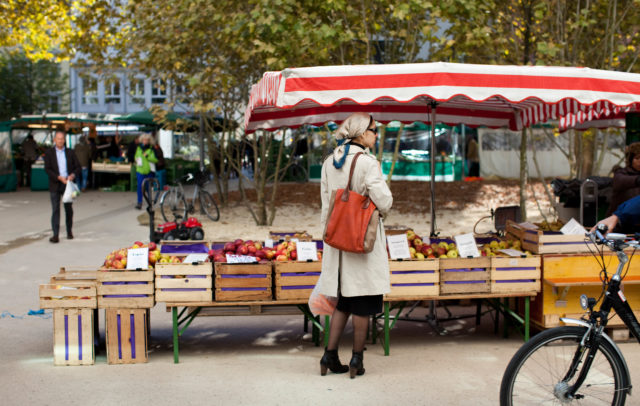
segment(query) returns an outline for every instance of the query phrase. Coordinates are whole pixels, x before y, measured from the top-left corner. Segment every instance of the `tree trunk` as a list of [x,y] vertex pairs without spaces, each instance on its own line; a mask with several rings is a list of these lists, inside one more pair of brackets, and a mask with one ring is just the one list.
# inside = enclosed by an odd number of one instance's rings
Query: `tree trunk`
[[378,142],[377,158],[378,162],[382,163],[384,148],[384,144],[385,142],[387,125],[385,124],[379,128],[380,134]]
[[527,135],[526,128],[523,128],[522,131],[520,151],[520,200],[521,220],[526,222],[527,218],[526,204],[527,196],[526,187],[528,179],[527,162]]
[[392,177],[393,172],[397,161],[399,151],[400,141],[403,132],[404,126],[403,122],[402,124],[401,122],[397,135],[391,165],[389,172],[387,176],[387,184],[390,185]]

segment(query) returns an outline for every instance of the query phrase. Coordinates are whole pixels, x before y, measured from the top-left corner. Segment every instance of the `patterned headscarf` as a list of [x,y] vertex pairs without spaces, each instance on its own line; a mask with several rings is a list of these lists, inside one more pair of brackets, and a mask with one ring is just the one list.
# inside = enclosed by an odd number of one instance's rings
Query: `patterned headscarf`
[[367,130],[373,119],[369,114],[359,112],[353,114],[343,121],[335,132],[334,136],[338,142],[338,146],[334,151],[333,166],[338,169],[343,166],[350,147],[349,141],[360,136]]

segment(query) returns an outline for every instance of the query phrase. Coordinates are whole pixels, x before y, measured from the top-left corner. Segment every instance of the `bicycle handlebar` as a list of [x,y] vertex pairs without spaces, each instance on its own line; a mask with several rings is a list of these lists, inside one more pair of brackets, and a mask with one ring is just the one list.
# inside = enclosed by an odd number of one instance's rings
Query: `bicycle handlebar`
[[619,252],[629,247],[639,247],[640,242],[632,239],[627,240],[627,235],[615,233],[607,233],[607,227],[603,224],[599,224],[593,231],[586,234],[586,235],[594,244],[605,245],[615,252]]

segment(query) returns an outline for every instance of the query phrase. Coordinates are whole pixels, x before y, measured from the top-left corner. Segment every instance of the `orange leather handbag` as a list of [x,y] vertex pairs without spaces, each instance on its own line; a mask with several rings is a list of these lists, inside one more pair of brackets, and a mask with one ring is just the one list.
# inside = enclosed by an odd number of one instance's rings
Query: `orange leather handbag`
[[374,204],[368,196],[363,196],[351,190],[351,181],[357,160],[363,152],[358,152],[352,160],[347,187],[333,192],[331,197],[327,223],[324,232],[323,241],[329,245],[340,250],[355,253],[367,253],[372,251],[375,242],[379,220],[379,212]]

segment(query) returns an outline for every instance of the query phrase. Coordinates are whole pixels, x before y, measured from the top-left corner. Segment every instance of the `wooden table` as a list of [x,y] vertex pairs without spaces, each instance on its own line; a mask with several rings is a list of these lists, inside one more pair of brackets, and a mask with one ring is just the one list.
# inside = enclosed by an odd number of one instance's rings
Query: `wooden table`
[[[318,344],[319,331],[323,331],[323,327],[319,322],[319,318],[314,316],[309,310],[306,299],[302,300],[284,300],[256,301],[218,302],[214,301],[198,302],[166,302],[167,311],[171,310],[172,314],[173,337],[174,353],[174,363],[179,363],[179,338],[198,315],[205,316],[240,316],[263,315],[290,315],[302,313],[313,325],[313,333],[314,341]],[[328,326],[328,317],[327,315],[325,324]],[[183,308],[179,313],[177,309],[181,307]]]
[[[319,317],[313,315],[308,308],[307,299],[299,300],[245,301],[229,302],[218,302],[214,301],[200,302],[166,302],[166,309],[172,311],[173,340],[174,350],[174,363],[179,363],[179,338],[198,315],[205,316],[284,315],[301,314],[305,315],[305,328],[307,320],[311,321],[313,340],[318,345],[319,332],[324,331],[324,345],[328,345],[329,316],[325,316],[324,327],[320,322]],[[384,321],[384,325],[381,340],[385,355],[390,355],[390,331],[399,319],[404,306],[400,306],[396,314],[391,317],[391,303],[403,303],[413,301],[476,299],[505,299],[523,297],[525,305],[523,318],[511,310],[507,303],[493,305],[497,310],[523,325],[525,342],[529,339],[530,331],[530,298],[536,295],[536,292],[520,292],[516,293],[488,293],[462,294],[439,296],[404,297],[385,298],[382,314],[374,319],[382,317]],[[378,334],[374,321],[372,328],[372,340],[376,341]]]

